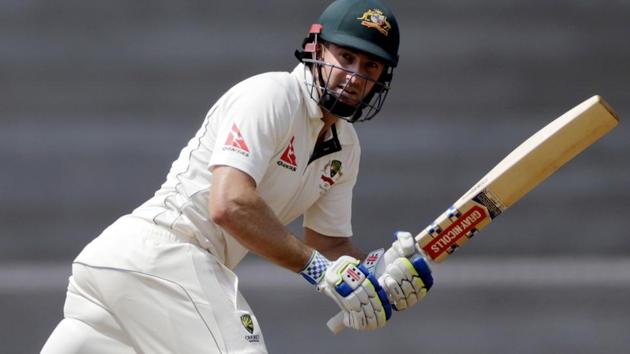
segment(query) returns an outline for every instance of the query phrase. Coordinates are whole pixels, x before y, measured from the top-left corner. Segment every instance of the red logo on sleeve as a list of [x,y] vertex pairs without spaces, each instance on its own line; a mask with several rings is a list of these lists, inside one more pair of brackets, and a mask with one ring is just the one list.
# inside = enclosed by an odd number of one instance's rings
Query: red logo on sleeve
[[234,122],[232,128],[224,144],[223,151],[228,150],[240,153],[246,156],[249,154],[249,149],[238,127]]
[[294,149],[294,142],[295,138],[294,135],[291,139],[289,144],[281,156],[277,164],[281,166],[289,169],[296,172],[297,166],[297,161]]

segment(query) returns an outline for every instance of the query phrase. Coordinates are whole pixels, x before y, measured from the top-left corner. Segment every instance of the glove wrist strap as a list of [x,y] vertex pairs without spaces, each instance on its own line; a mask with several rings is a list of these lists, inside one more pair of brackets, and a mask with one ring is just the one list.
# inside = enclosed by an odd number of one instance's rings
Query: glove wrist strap
[[327,270],[331,263],[328,259],[316,250],[314,250],[311,255],[308,261],[303,270],[299,272],[310,284],[316,285],[321,282],[325,275]]

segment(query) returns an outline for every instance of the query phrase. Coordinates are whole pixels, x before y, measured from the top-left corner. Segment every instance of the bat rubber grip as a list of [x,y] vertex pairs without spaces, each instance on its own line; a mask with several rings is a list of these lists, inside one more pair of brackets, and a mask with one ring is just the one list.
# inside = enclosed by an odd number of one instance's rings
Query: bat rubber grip
[[344,330],[346,328],[343,321],[344,317],[344,313],[343,312],[339,312],[327,322],[327,325],[330,330],[333,334],[338,334]]

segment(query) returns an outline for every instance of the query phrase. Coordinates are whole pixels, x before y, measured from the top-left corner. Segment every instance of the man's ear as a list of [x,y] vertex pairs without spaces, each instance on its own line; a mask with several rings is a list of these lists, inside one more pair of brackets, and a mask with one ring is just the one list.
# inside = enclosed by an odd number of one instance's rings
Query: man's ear
[[324,45],[324,44],[320,42],[316,44],[315,53],[317,61],[323,59]]

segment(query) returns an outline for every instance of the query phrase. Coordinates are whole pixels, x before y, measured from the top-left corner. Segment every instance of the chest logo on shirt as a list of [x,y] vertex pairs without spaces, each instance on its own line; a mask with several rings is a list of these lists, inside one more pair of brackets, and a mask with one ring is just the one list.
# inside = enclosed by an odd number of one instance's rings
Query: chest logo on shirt
[[247,157],[250,151],[239,129],[235,123],[233,123],[231,130],[224,144],[223,151],[227,151],[226,150],[235,152]]
[[342,167],[342,162],[338,160],[332,160],[327,163],[322,170],[322,174],[320,178],[320,183],[319,188],[320,186],[321,194],[329,190],[343,174],[341,171]]
[[297,171],[297,162],[295,153],[294,148],[294,143],[295,137],[293,136],[290,141],[289,144],[284,151],[280,158],[277,162],[278,165],[286,168],[292,171]]

